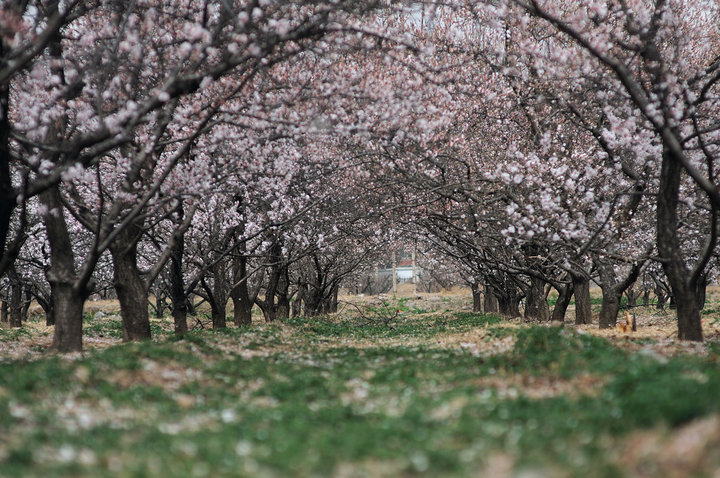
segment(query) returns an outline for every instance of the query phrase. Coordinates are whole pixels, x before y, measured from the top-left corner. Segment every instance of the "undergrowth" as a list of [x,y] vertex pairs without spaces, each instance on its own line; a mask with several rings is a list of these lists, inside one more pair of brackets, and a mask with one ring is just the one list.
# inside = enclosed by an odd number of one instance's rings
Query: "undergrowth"
[[[624,472],[613,451],[632,431],[654,427],[675,427],[719,411],[720,395],[719,347],[710,347],[710,355],[663,358],[619,349],[606,340],[558,327],[506,327],[498,317],[464,313],[399,318],[389,326],[366,324],[354,319],[298,318],[277,324],[230,329],[220,332],[201,330],[163,341],[121,345],[85,353],[80,359],[49,356],[33,361],[18,361],[0,365],[0,474],[4,476],[320,476],[343,474],[377,476],[476,476],[499,452],[510,456],[515,471],[532,470],[552,475],[622,476]],[[444,343],[444,337],[483,329],[482,341],[514,340],[509,349],[496,354]],[[86,325],[87,334],[117,334],[118,327],[107,323]],[[553,388],[569,383],[574,386],[557,393]]]

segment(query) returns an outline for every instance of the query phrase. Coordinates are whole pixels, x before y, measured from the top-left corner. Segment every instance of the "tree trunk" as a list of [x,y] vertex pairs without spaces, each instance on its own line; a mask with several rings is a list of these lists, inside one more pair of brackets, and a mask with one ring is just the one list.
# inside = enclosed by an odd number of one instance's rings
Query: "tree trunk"
[[23,319],[22,314],[22,305],[23,288],[19,277],[14,267],[11,267],[9,271],[8,277],[10,284],[9,313],[9,327],[18,328],[22,327],[22,323]]
[[698,279],[696,286],[696,290],[697,304],[699,309],[702,310],[705,308],[706,296],[706,291],[708,282],[707,273],[702,273]]
[[625,291],[625,295],[627,299],[627,304],[628,308],[632,308],[637,307],[637,302],[638,294],[634,289],[632,286],[631,288],[629,288]]
[[619,312],[622,293],[614,289],[603,289],[602,301],[599,322],[599,328],[603,329],[613,327],[615,326]]
[[642,296],[643,304],[644,307],[648,307],[649,306],[650,298],[650,291],[649,289],[645,289]]
[[247,275],[247,258],[242,254],[243,250],[241,249],[240,253],[233,258],[233,280],[235,285],[232,289],[230,294],[233,304],[233,318],[235,326],[248,325],[252,324],[252,311],[253,303],[249,293]]
[[2,306],[0,310],[0,322],[4,323],[8,323],[9,321],[9,306],[8,302],[7,297],[3,297],[2,304]]
[[700,311],[698,307],[695,287],[690,284],[691,274],[683,259],[678,233],[678,218],[677,213],[680,183],[682,172],[681,164],[673,157],[669,151],[665,149],[663,156],[657,202],[657,247],[662,259],[662,265],[672,291],[672,295],[677,306],[678,328],[678,337],[682,340],[703,341]]
[[497,295],[493,292],[492,288],[485,284],[484,290],[483,307],[483,312],[486,314],[499,313],[499,303]]
[[[5,258],[7,241],[10,229],[11,220],[13,211],[17,204],[15,191],[12,185],[12,180],[10,170],[10,166],[12,159],[11,153],[10,138],[11,129],[9,116],[10,108],[10,81],[5,81],[0,86],[0,262]],[[4,58],[8,52],[5,38],[0,38],[0,57]]]
[[558,292],[558,297],[552,312],[551,320],[557,322],[563,322],[572,297],[573,289],[571,284],[565,284],[556,289]]
[[525,314],[525,320],[531,320],[548,321],[550,317],[550,313],[545,294],[545,281],[539,278],[531,277],[526,301]]
[[227,327],[226,318],[227,296],[223,296],[221,297],[213,297],[213,300],[210,301],[211,309],[211,313],[213,329],[219,329]]
[[113,283],[120,304],[123,334],[123,341],[135,341],[151,339],[151,332],[148,305],[149,300],[147,288],[141,276],[137,266],[137,242],[140,232],[139,225],[131,224],[124,228],[110,247],[114,270]]
[[583,275],[577,275],[573,274],[572,277],[575,302],[575,325],[586,324],[590,324],[592,321],[592,313],[590,291],[590,281]]
[[60,352],[73,352],[82,350],[82,330],[83,308],[86,297],[80,294],[71,286],[67,284],[60,284],[56,283],[54,287],[53,296],[54,302],[53,307],[55,318],[55,330],[52,348]]
[[[170,293],[172,313],[174,325],[174,333],[177,335],[183,335],[188,332],[187,317],[188,310],[187,305],[188,298],[186,294],[183,273],[184,233],[177,236],[171,252],[169,277],[170,281]],[[182,208],[178,214],[182,215]]]
[[661,287],[657,286],[656,286],[655,290],[656,300],[657,300],[656,304],[656,308],[659,310],[664,310],[667,302],[667,296],[665,292]]
[[38,295],[36,299],[38,303],[44,311],[46,318],[46,325],[48,326],[55,325],[55,321],[54,312],[52,306],[53,300],[51,296],[48,301],[42,297]]
[[521,316],[519,308],[520,299],[521,299],[520,295],[514,294],[509,294],[505,293],[498,296],[499,311],[501,315],[511,318],[519,317]]
[[482,312],[482,295],[479,282],[474,282],[471,286],[473,301],[473,312],[478,313]]
[[161,288],[162,287],[157,286],[156,289],[155,300],[156,318],[161,319],[164,317],[166,305],[165,300],[165,295]]
[[287,266],[283,266],[280,275],[280,279],[278,282],[278,286],[276,290],[277,304],[277,317],[281,319],[288,319],[290,315],[290,304],[289,287],[290,283],[289,278],[289,274]]
[[60,352],[82,351],[82,333],[83,307],[88,294],[86,284],[77,284],[73,250],[60,195],[59,186],[55,185],[40,194],[40,199],[49,212],[44,215],[43,219],[50,248],[50,266],[46,273],[47,279],[51,287],[52,308],[55,316],[55,328],[53,340],[53,349]]
[[339,284],[336,284],[332,289],[329,300],[329,308],[328,313],[337,313],[338,309]]
[[300,315],[303,302],[305,299],[307,292],[307,286],[304,282],[298,285],[298,290],[294,300],[292,304],[292,317],[296,317]]

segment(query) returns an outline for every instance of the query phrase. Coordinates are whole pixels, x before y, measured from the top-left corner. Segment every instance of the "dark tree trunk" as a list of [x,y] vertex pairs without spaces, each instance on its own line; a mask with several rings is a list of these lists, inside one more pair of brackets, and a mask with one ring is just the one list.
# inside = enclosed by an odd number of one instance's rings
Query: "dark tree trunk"
[[82,330],[83,308],[86,297],[78,293],[73,287],[66,284],[56,284],[54,287],[53,296],[54,302],[53,307],[55,318],[55,330],[52,348],[60,352],[73,352],[82,350]]
[[[186,294],[183,273],[184,233],[177,235],[171,252],[169,273],[171,306],[174,325],[174,333],[177,335],[184,335],[188,331],[187,318],[188,310],[187,305],[188,299]],[[182,215],[182,208],[178,214]]]
[[148,305],[149,301],[148,292],[144,281],[141,276],[137,266],[137,243],[140,232],[139,225],[131,224],[124,228],[110,247],[114,270],[113,283],[120,304],[123,334],[123,341],[135,341],[151,339],[151,332]]
[[526,301],[525,314],[525,320],[531,320],[548,321],[550,317],[550,313],[545,294],[545,281],[539,278],[531,277]]
[[[213,329],[219,329],[227,327],[226,316],[227,296],[219,298],[214,297],[210,302],[211,308],[211,313]],[[223,301],[222,299],[226,299]]]
[[499,313],[499,303],[498,296],[494,292],[491,287],[486,284],[484,288],[483,309],[484,314]]
[[519,317],[521,316],[519,306],[521,298],[519,294],[506,293],[498,295],[498,299],[499,311],[501,315],[511,318]]
[[617,321],[617,317],[619,313],[622,293],[616,289],[603,289],[601,309],[599,319],[599,329],[614,327]]
[[211,303],[211,309],[213,328],[216,329],[227,328],[227,309],[228,295],[227,272],[226,267],[220,267],[216,272],[214,279],[213,296],[213,300]]
[[213,328],[216,329],[226,328],[227,325],[226,312],[229,292],[229,285],[227,282],[227,268],[224,262],[220,262],[210,269],[213,280],[212,288],[205,280],[201,281],[207,296],[208,301],[211,307],[211,315]]
[[572,277],[575,302],[575,324],[590,324],[592,321],[592,313],[590,291],[590,282],[584,275],[578,274],[573,274]]
[[644,307],[648,307],[649,306],[650,298],[650,291],[649,289],[645,289],[642,296],[643,298],[643,305]]
[[298,285],[298,290],[294,300],[292,304],[292,317],[298,317],[301,313],[303,301],[304,301],[307,294],[307,285],[303,283]]
[[57,184],[40,194],[40,199],[50,213],[43,215],[48,241],[50,245],[50,266],[46,273],[48,281],[51,287],[52,308],[55,316],[55,330],[53,340],[53,349],[60,352],[82,351],[82,334],[83,306],[88,294],[86,284],[77,284],[72,244],[66,223],[59,190]]
[[552,312],[551,320],[557,322],[564,322],[567,309],[570,303],[573,291],[571,284],[563,284],[556,288],[558,295],[557,300]]
[[197,314],[196,302],[195,298],[195,294],[191,292],[187,294],[187,298],[186,303],[187,314],[191,316],[196,316]]
[[683,259],[678,236],[678,215],[677,211],[682,168],[679,161],[675,159],[667,149],[663,156],[657,202],[657,247],[662,259],[662,265],[672,291],[672,295],[677,305],[678,329],[678,338],[683,340],[703,341],[700,311],[697,302],[696,288],[691,283],[691,273]]
[[252,324],[252,313],[253,301],[250,297],[247,274],[247,258],[241,253],[233,257],[233,278],[235,286],[232,288],[230,296],[233,302],[233,318],[235,326],[248,325]]
[[24,289],[25,294],[25,298],[22,304],[22,308],[21,315],[23,321],[27,321],[29,315],[29,311],[33,298],[31,293],[29,289]]
[[637,298],[639,297],[639,293],[634,289],[634,285],[625,290],[625,295],[627,298],[628,303],[628,307],[631,308],[637,307]]
[[332,287],[328,301],[328,308],[327,313],[337,313],[338,309],[338,304],[339,284]]
[[9,327],[19,328],[22,327],[23,318],[22,313],[23,305],[22,301],[23,295],[23,288],[19,276],[14,267],[10,267],[8,276],[10,284],[9,315]]
[[290,283],[289,278],[289,272],[287,266],[283,266],[280,275],[280,279],[278,282],[278,286],[276,290],[277,304],[277,317],[281,319],[288,319],[290,315],[290,304],[289,287]]
[[322,299],[316,287],[315,288],[312,284],[308,289],[305,295],[304,302],[305,307],[304,310],[304,317],[312,317],[317,316],[320,312],[321,305]]
[[706,291],[708,282],[707,273],[702,273],[698,279],[696,286],[696,294],[698,307],[701,311],[705,308],[706,296]]
[[473,312],[478,313],[482,312],[482,298],[481,287],[478,282],[474,282],[471,286],[473,301]]
[[8,323],[9,321],[9,306],[8,301],[6,297],[3,297],[2,304],[2,306],[0,310],[0,322],[4,323]]
[[667,296],[663,288],[659,286],[656,286],[655,290],[656,300],[656,308],[660,310],[664,310],[667,302]]
[[52,307],[53,303],[52,296],[48,300],[38,295],[36,299],[38,303],[43,310],[45,314],[46,318],[46,325],[48,326],[55,325],[55,321],[54,312]]
[[616,324],[622,297],[624,290],[636,281],[644,262],[638,262],[633,264],[624,276],[617,273],[615,269],[615,265],[611,262],[600,262],[597,267],[600,277],[602,293],[602,302],[599,323],[599,328],[605,328],[612,327]]
[[[10,81],[5,81],[0,86],[0,263],[5,257],[7,244],[13,210],[16,206],[16,196],[12,184],[12,180],[10,172],[11,155],[10,138],[11,128],[9,116],[10,106]],[[4,38],[0,38],[0,57],[4,59],[7,53],[6,41]]]
[[165,295],[161,287],[157,285],[156,289],[155,300],[155,306],[156,318],[160,319],[164,317],[165,313],[166,304],[165,299]]
[[267,286],[265,290],[265,297],[261,300],[258,298],[254,299],[263,313],[266,322],[270,323],[275,321],[277,317],[277,306],[275,302],[276,293],[281,277],[282,271],[280,265],[281,256],[280,255],[282,247],[280,243],[276,242],[272,247],[269,257],[272,262],[271,271],[268,278]]

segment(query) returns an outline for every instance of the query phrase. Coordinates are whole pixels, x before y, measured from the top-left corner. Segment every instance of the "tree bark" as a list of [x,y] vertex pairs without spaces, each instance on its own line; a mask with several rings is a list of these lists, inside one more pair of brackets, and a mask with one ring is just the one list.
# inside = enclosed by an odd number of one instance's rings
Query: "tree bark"
[[519,317],[521,316],[520,312],[519,305],[521,298],[519,294],[505,293],[498,296],[499,313],[504,316],[511,318]]
[[484,314],[499,313],[499,303],[498,298],[491,287],[487,283],[484,287],[483,310]]
[[575,302],[575,325],[586,324],[590,324],[592,321],[592,313],[590,291],[590,282],[584,275],[578,274],[573,274],[572,277]]
[[277,303],[277,317],[281,319],[288,319],[290,315],[290,303],[289,288],[290,284],[288,267],[284,264],[281,268],[280,277],[276,291]]
[[564,284],[555,289],[558,291],[558,297],[552,312],[551,320],[555,322],[564,322],[566,312],[571,300],[573,289],[571,284]]
[[525,318],[527,320],[532,319],[542,321],[548,321],[550,317],[550,313],[545,294],[545,281],[539,278],[531,277],[530,280],[530,286],[526,297]]
[[139,341],[151,338],[151,332],[148,306],[149,298],[145,283],[142,278],[137,266],[137,239],[140,233],[140,227],[134,224],[130,224],[122,230],[110,247],[114,271],[113,282],[120,305],[123,331],[123,341]]
[[473,301],[473,313],[482,313],[482,295],[480,286],[479,282],[475,281],[471,286]]
[[707,284],[708,284],[708,278],[707,273],[702,273],[698,279],[696,286],[696,294],[698,307],[701,311],[705,308]]
[[82,334],[83,306],[88,295],[87,284],[77,284],[72,244],[66,223],[60,195],[59,186],[55,185],[40,194],[40,199],[48,211],[43,217],[47,236],[50,247],[50,266],[46,273],[47,278],[51,288],[52,307],[55,318],[55,328],[52,348],[60,352],[82,351]]
[[233,318],[235,326],[248,325],[252,324],[252,313],[253,301],[250,297],[247,274],[247,258],[242,254],[243,248],[240,251],[233,259],[233,280],[235,285],[232,289],[230,294],[233,304]]
[[662,261],[662,265],[672,291],[672,295],[677,306],[678,330],[678,337],[682,340],[703,341],[700,311],[697,302],[696,288],[690,283],[692,274],[685,264],[682,254],[678,234],[678,207],[679,191],[682,172],[680,163],[674,158],[670,152],[666,149],[663,154],[659,188],[657,200],[657,245]]
[[2,304],[0,311],[0,322],[4,323],[8,323],[9,321],[9,305],[7,297],[3,297]]
[[[10,138],[11,128],[9,116],[10,106],[10,83],[7,81],[0,85],[0,263],[5,258],[6,248],[10,227],[12,214],[16,206],[16,197],[12,182],[10,171],[11,155]],[[4,58],[7,52],[6,42],[5,38],[0,38],[0,58]]]
[[627,297],[628,305],[629,308],[637,307],[637,298],[639,297],[639,293],[635,291],[634,286],[630,286],[625,292],[625,296]]
[[9,326],[15,328],[21,328],[23,319],[22,312],[23,305],[22,303],[23,289],[22,284],[15,268],[10,266],[8,277],[10,285],[9,312]]
[[[177,236],[170,257],[170,269],[169,273],[170,285],[170,293],[174,330],[175,335],[183,335],[188,332],[187,317],[188,310],[187,305],[188,299],[186,294],[183,273],[184,233]],[[179,208],[179,216],[183,214],[182,208]]]
[[614,327],[616,323],[620,308],[622,293],[616,289],[612,288],[603,289],[602,301],[599,322],[599,328],[603,329],[606,328]]
[[307,294],[307,285],[304,283],[300,283],[298,286],[298,290],[294,300],[292,304],[292,317],[296,317],[301,314],[302,306]]

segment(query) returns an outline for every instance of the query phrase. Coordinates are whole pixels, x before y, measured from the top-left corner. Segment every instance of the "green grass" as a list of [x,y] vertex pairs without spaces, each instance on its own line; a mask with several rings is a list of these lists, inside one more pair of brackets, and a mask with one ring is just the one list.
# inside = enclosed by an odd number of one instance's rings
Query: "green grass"
[[[623,476],[611,450],[632,431],[654,427],[676,427],[720,410],[719,346],[711,346],[709,356],[678,356],[668,360],[616,348],[605,340],[557,327],[504,328],[497,317],[464,313],[398,319],[389,326],[363,324],[361,320],[294,319],[278,324],[189,333],[186,338],[115,346],[71,360],[57,356],[0,364],[0,475],[9,477],[106,476],[330,476],[349,470],[369,476],[476,476],[498,451],[511,455],[516,470],[541,470],[552,476],[561,471],[572,476]],[[551,383],[578,380],[588,376],[602,377],[597,389],[532,398],[520,385],[519,377]],[[472,332],[481,328],[480,342],[513,337],[515,346],[503,354],[487,355],[465,346],[444,344],[446,334]],[[117,325],[87,325],[87,333],[116,333]]]

